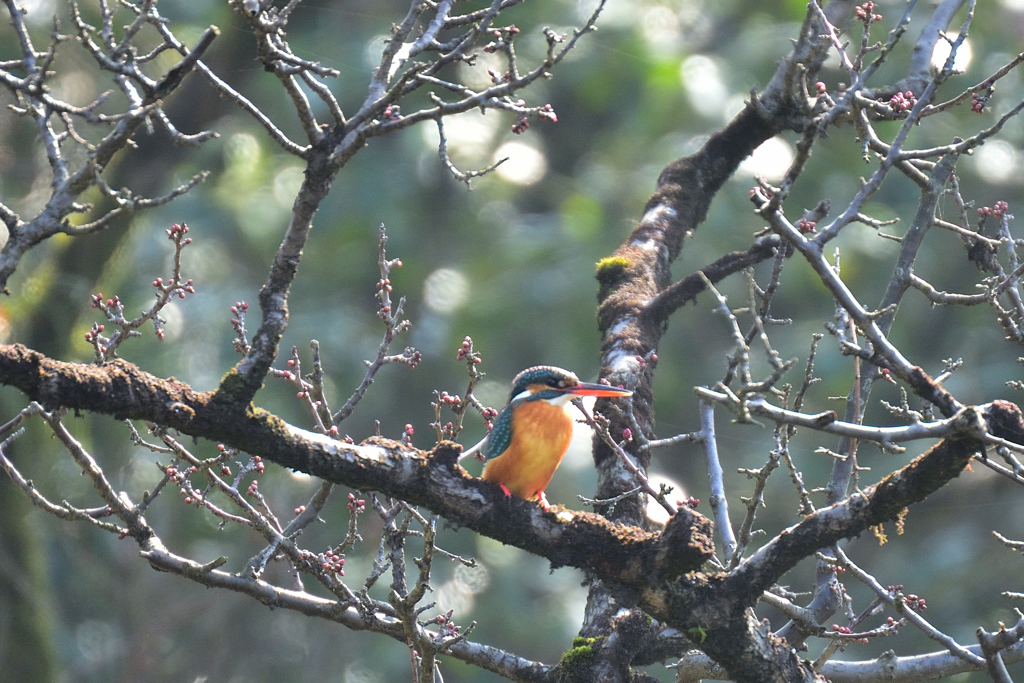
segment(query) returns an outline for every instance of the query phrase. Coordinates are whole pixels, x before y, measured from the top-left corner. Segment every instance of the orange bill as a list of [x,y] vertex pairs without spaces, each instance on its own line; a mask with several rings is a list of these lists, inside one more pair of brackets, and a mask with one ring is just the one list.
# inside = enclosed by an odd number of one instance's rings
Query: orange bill
[[607,385],[582,382],[574,386],[565,388],[565,392],[575,395],[584,396],[609,397],[627,397],[632,395],[632,391]]

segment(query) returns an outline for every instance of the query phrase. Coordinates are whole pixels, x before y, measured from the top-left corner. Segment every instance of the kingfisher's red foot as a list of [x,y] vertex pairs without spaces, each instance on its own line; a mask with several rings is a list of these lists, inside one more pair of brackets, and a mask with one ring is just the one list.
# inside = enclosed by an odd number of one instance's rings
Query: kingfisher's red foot
[[512,494],[508,487],[503,484],[499,484],[499,485],[501,489],[504,493],[507,498],[511,498]]
[[538,493],[538,501],[543,510],[548,511],[552,507],[546,498],[543,492]]

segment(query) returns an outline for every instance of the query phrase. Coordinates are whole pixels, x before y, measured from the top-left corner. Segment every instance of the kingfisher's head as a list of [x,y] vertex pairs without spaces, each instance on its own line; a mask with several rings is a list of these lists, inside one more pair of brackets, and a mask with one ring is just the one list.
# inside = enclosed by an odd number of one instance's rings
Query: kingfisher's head
[[566,405],[574,396],[627,397],[632,395],[631,391],[607,385],[581,382],[575,374],[563,369],[551,366],[536,366],[524,370],[514,378],[509,403],[542,400],[557,405]]

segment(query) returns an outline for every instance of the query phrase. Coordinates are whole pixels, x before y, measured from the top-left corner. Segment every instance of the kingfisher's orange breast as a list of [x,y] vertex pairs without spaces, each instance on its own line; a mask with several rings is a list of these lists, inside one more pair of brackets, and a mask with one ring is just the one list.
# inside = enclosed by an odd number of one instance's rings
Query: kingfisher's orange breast
[[544,491],[567,451],[573,433],[573,423],[566,406],[556,406],[542,400],[526,402],[516,408],[513,416],[511,444],[503,453],[487,462],[481,477],[486,481],[504,485],[515,495],[528,500],[535,500]]

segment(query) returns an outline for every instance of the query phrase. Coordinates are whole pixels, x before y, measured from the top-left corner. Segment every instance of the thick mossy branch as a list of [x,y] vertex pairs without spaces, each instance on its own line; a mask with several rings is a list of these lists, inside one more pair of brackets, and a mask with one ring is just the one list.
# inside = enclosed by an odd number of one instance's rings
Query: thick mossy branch
[[[535,503],[505,496],[499,487],[471,476],[458,465],[459,445],[445,442],[429,453],[387,439],[373,438],[359,445],[347,444],[296,428],[264,410],[232,400],[225,392],[197,392],[175,379],[159,379],[120,359],[100,367],[55,361],[21,345],[0,345],[0,383],[15,387],[50,410],[60,407],[109,415],[121,419],[140,419],[243,450],[278,464],[336,483],[364,490],[379,491],[444,516],[450,522],[549,559],[553,566],[575,566],[609,581],[626,584],[656,583],[699,568],[713,553],[710,521],[688,508],[672,519],[662,533],[653,533],[629,526],[615,524],[597,515],[557,508],[545,512]],[[221,387],[233,385],[229,376]]]
[[[697,153],[670,163],[659,176],[657,189],[645,206],[643,216],[627,240],[610,256],[599,261],[596,276],[599,282],[598,326],[602,334],[603,376],[634,390],[633,417],[642,427],[653,426],[651,372],[644,372],[641,361],[657,349],[668,320],[666,316],[696,294],[697,279],[675,288],[671,287],[671,265],[682,249],[683,241],[705,218],[714,197],[739,164],[761,144],[781,131],[776,120],[764,117],[755,106],[749,105],[721,131],[712,136]],[[610,499],[626,491],[630,478],[616,475],[616,455],[601,442],[595,443],[595,460],[599,473],[598,498]],[[764,239],[747,251],[729,255],[721,262],[708,266],[718,278],[773,256],[776,241]],[[616,507],[617,513],[626,523],[643,524],[643,506],[636,498],[626,500]],[[606,411],[600,401],[597,408],[611,417],[610,433],[618,434],[631,425],[625,417]],[[649,452],[632,453],[642,468],[648,467]]]

